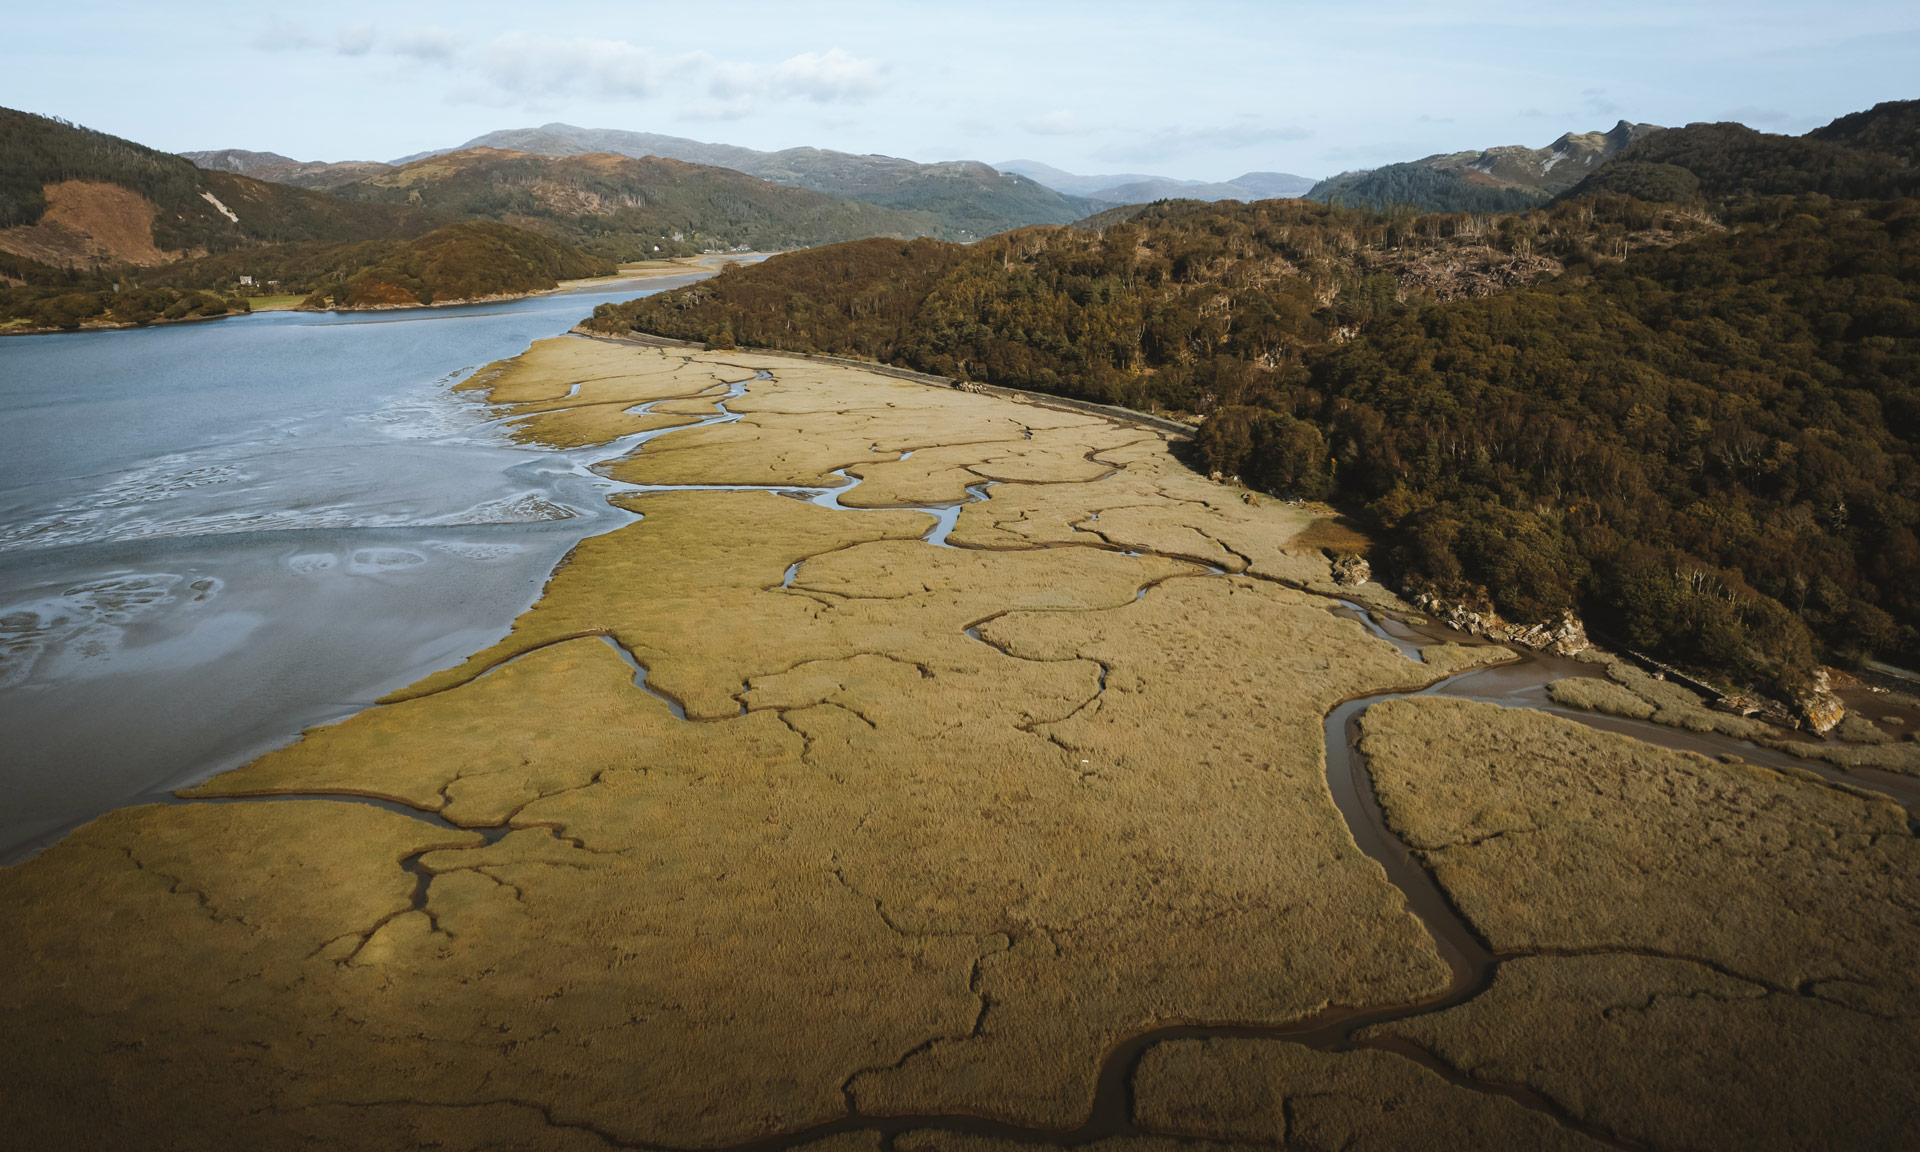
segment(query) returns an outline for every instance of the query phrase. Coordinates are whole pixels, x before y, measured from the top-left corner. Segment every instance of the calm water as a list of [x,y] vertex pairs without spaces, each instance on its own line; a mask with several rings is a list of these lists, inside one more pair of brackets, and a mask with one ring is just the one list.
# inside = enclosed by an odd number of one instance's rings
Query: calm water
[[[20,857],[86,819],[235,765],[498,639],[573,542],[631,519],[605,504],[606,484],[586,470],[596,453],[564,454],[513,447],[491,423],[494,412],[451,386],[476,368],[567,330],[600,302],[644,295],[601,291],[482,306],[351,316],[279,313],[139,331],[0,338],[0,861]],[[648,293],[688,281],[649,281]]]

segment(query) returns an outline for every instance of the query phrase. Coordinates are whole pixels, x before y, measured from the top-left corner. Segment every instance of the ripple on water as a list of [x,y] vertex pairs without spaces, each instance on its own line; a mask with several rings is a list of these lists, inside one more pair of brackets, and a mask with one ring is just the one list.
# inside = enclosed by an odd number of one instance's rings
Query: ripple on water
[[427,563],[427,557],[409,548],[359,548],[351,554],[347,570],[356,574],[372,574],[409,569]]
[[218,594],[224,585],[217,578],[203,577],[188,581],[181,575],[166,573],[125,573],[70,586],[59,593],[0,608],[0,689],[25,682],[41,662],[52,654],[70,666],[109,659],[124,643],[125,626],[183,598],[190,602],[205,602]]

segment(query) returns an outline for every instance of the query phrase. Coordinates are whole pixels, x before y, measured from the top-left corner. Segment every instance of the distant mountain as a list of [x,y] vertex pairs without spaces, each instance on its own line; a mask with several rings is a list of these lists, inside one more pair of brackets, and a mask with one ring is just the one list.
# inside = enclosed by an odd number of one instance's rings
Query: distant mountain
[[1137,174],[1079,175],[1031,160],[1015,160],[996,165],[1003,171],[1017,172],[1051,188],[1113,205],[1142,204],[1162,199],[1182,198],[1209,201],[1236,200],[1251,201],[1302,196],[1316,184],[1312,179],[1283,173],[1249,172],[1231,181],[1214,183]]
[[184,152],[179,154],[204,170],[232,172],[262,180],[314,189],[323,189],[358,180],[367,179],[390,169],[391,165],[376,161],[300,162],[273,152],[257,152],[238,149],[224,149],[215,151]]
[[[378,197],[344,198],[226,171],[203,170],[189,160],[53,118],[0,108],[0,319],[31,330],[151,323],[246,310],[233,293],[311,291],[349,307],[397,307],[514,295],[554,288],[559,280],[613,273],[612,262],[537,231],[490,221],[457,222],[452,214],[429,209],[418,195],[379,204]],[[220,156],[218,162],[255,167],[294,163],[258,153]]]
[[1397,204],[1425,211],[1520,211],[1568,190],[1631,144],[1664,130],[1655,125],[1633,124],[1623,120],[1607,132],[1565,134],[1543,149],[1509,146],[1439,155],[1364,171],[1349,172],[1321,181],[1305,194],[1311,200],[1380,210]]
[[651,156],[731,169],[768,181],[897,210],[930,214],[941,222],[947,238],[972,239],[1027,225],[1069,223],[1108,206],[1061,193],[1023,176],[970,161],[923,164],[888,156],[851,154],[813,148],[794,148],[772,153],[663,135],[607,129],[587,129],[554,122],[543,127],[492,132],[469,141],[458,150],[487,147],[558,157],[600,152],[639,158]]
[[1248,172],[1230,181],[1231,185],[1246,189],[1263,199],[1304,197],[1317,181],[1311,178],[1281,172]]
[[187,256],[274,243],[408,239],[430,231],[447,221],[409,207],[346,202],[327,195],[225,172],[203,171],[188,160],[54,118],[0,108],[0,250],[43,266],[84,268],[110,264],[159,265]]
[[1566,194],[1606,193],[1627,194],[1643,200],[1671,202],[1698,199],[1720,202],[1776,195],[1816,194],[1851,200],[1920,195],[1920,100],[1881,104],[1871,110],[1846,116],[1800,137],[1762,133],[1738,123],[1696,123],[1638,141]]
[[1009,160],[993,165],[1002,172],[1013,172],[1027,177],[1045,186],[1070,195],[1091,197],[1096,190],[1133,183],[1163,179],[1153,175],[1133,173],[1096,175],[1083,175],[1070,172],[1033,160]]
[[380,166],[370,178],[335,185],[328,191],[344,200],[416,206],[445,217],[494,220],[538,232],[614,261],[745,247],[768,249],[804,247],[877,236],[906,239],[944,234],[948,228],[935,213],[902,211],[765,181],[731,169],[652,157],[636,158],[602,152],[557,157],[480,146],[392,166]]

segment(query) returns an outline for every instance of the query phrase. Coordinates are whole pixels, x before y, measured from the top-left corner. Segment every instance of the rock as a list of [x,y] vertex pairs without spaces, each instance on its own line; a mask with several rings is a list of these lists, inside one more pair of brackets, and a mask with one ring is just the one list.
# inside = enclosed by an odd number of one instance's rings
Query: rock
[[1836,727],[1846,716],[1845,706],[1831,691],[1828,671],[1823,669],[1816,673],[1812,689],[1794,699],[1794,704],[1805,727],[1817,733],[1824,734]]
[[1429,612],[1449,627],[1500,642],[1513,644],[1558,655],[1575,655],[1591,647],[1582,622],[1570,611],[1565,611],[1558,622],[1527,625],[1507,621],[1489,606],[1482,606],[1477,610],[1463,602],[1448,602],[1428,592],[1410,592],[1409,597],[1415,605]]
[[1371,578],[1370,564],[1365,558],[1356,554],[1344,553],[1334,558],[1332,565],[1332,575],[1335,583],[1344,587],[1356,587],[1366,584]]

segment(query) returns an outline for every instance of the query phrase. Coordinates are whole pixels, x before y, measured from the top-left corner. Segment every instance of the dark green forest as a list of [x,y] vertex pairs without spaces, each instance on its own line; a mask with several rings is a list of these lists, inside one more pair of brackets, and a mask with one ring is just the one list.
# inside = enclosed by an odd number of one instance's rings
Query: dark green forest
[[159,321],[208,318],[250,311],[247,300],[229,294],[168,287],[97,287],[11,286],[0,283],[0,330],[9,327],[25,330],[74,330],[88,323],[143,326]]
[[144,325],[150,322],[248,311],[248,305],[232,288],[243,274],[261,283],[275,281],[274,293],[310,295],[303,307],[401,307],[550,290],[561,280],[613,274],[615,265],[544,237],[491,222],[467,222],[448,226],[409,241],[363,241],[346,244],[300,243],[245,249],[154,268],[60,275],[42,267],[32,269],[39,283],[0,288],[0,320],[21,321],[35,328],[73,329],[87,322]]
[[1323,182],[1314,198],[1333,205],[1385,212],[1399,206],[1413,206],[1423,212],[1523,212],[1551,198],[1546,193],[1520,187],[1497,187],[1469,182],[1450,171],[1439,171],[1420,163],[1399,163],[1361,172],[1346,173]]
[[[1104,229],[1027,229],[969,247],[873,241],[781,257],[678,291],[598,311],[592,324],[703,341],[860,356],[945,375],[1202,416],[1193,462],[1279,494],[1333,499],[1363,518],[1379,538],[1378,566],[1401,584],[1492,607],[1513,620],[1546,621],[1571,608],[1602,634],[1720,680],[1789,696],[1806,688],[1818,661],[1920,661],[1920,203],[1904,196],[1911,106],[1892,105],[1873,123],[1840,123],[1877,150],[1704,126],[1642,140],[1594,177],[1666,184],[1664,203],[1590,192],[1523,214],[1386,215],[1297,202],[1218,206],[1173,201],[1092,221]],[[1871,195],[1837,200],[1822,188]]]

